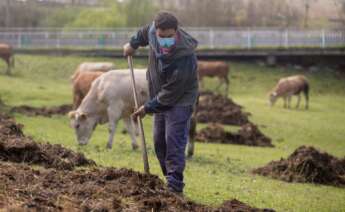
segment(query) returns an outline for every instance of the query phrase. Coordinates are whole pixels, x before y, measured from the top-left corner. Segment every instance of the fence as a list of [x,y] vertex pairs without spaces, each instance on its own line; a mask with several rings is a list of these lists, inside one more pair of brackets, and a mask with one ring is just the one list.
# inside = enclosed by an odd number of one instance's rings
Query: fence
[[[242,49],[269,48],[288,48],[305,47],[324,48],[345,46],[345,30],[315,30],[275,29],[236,29],[214,28],[186,28],[187,31],[199,41],[199,47],[213,49],[235,48]],[[114,29],[71,29],[67,30],[51,28],[21,29],[0,29],[0,42],[7,43],[19,49],[26,48],[116,48],[120,48],[135,34],[136,29],[132,28]]]

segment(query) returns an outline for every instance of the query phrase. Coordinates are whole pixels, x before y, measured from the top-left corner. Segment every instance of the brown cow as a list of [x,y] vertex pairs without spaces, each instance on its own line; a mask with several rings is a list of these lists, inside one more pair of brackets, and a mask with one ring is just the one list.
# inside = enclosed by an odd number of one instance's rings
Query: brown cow
[[93,81],[103,74],[105,72],[98,71],[94,71],[96,72],[78,72],[78,73],[73,79],[73,107],[74,109],[78,108],[84,98],[87,94],[91,87]]
[[2,58],[7,64],[7,69],[6,74],[9,75],[11,74],[11,68],[15,67],[14,66],[14,61],[13,50],[11,46],[7,44],[1,43],[0,44],[0,58]]
[[298,98],[296,108],[298,108],[300,104],[300,96],[301,92],[303,92],[305,97],[305,109],[308,109],[309,95],[309,84],[305,76],[301,75],[294,75],[296,76],[292,76],[280,79],[279,81],[275,87],[270,93],[269,98],[269,102],[271,106],[273,106],[277,99],[281,97],[284,99],[284,105],[285,109],[286,107],[290,108],[291,98],[295,94]]
[[220,83],[216,89],[220,89],[218,88],[220,87],[222,82],[225,82],[226,86],[225,90],[225,94],[227,97],[229,86],[229,79],[228,77],[230,69],[228,64],[224,62],[220,61],[207,62],[205,61],[199,61],[198,64],[198,71],[201,87],[203,87],[203,83],[202,81],[204,77],[216,77],[219,79]]
[[79,73],[84,72],[106,72],[115,69],[115,67],[113,63],[107,62],[84,62],[80,64],[79,65],[72,76],[71,75],[71,80],[73,81],[78,77]]
[[104,62],[82,62],[77,68],[71,78],[73,86],[73,108],[75,109],[79,106],[81,102],[88,92],[90,88],[93,81],[97,78],[103,73],[113,69],[116,67],[112,64],[114,63]]

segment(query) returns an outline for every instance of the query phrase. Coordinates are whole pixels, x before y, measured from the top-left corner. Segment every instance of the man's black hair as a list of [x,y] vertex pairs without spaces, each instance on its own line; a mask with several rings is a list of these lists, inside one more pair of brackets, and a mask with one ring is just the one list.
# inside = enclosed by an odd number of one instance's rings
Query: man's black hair
[[176,30],[178,25],[178,21],[176,17],[171,13],[164,11],[163,12],[159,12],[156,16],[154,20],[155,24],[155,28],[158,29],[166,30],[167,29],[174,29]]

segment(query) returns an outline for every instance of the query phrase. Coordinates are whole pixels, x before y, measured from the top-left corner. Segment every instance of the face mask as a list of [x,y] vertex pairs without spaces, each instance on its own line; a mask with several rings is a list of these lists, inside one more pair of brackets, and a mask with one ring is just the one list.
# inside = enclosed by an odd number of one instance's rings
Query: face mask
[[165,48],[169,48],[175,45],[175,37],[162,38],[158,36],[157,35],[159,45],[161,46],[159,47]]

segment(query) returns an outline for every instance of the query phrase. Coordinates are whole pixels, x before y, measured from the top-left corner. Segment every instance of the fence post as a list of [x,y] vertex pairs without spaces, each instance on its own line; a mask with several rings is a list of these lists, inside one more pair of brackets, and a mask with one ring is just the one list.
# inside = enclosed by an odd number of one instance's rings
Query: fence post
[[285,48],[289,48],[289,32],[287,28],[285,31],[284,38],[284,42]]
[[325,30],[323,29],[322,28],[321,35],[321,47],[324,48],[326,47]]
[[60,48],[60,32],[56,32],[56,48]]
[[248,29],[247,34],[247,48],[250,49],[252,48],[252,34],[250,29]]
[[49,39],[49,33],[47,32],[44,33],[45,37],[45,47],[48,48],[49,46],[49,42],[48,37]]
[[18,33],[17,36],[18,36],[17,41],[18,48],[21,48],[22,46],[21,40],[22,40],[21,32],[16,32]]
[[213,29],[210,29],[209,32],[210,46],[211,49],[214,49],[215,48],[214,43],[214,33]]

